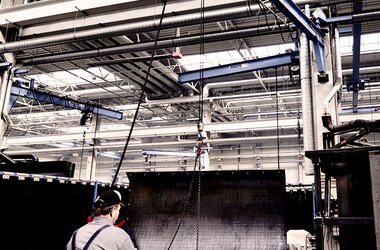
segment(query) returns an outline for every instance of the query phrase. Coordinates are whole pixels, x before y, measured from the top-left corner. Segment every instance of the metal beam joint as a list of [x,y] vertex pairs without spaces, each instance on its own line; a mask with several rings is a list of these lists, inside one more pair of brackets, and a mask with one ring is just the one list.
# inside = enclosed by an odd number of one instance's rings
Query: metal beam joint
[[[323,33],[317,24],[313,23],[313,21],[309,19],[293,1],[289,0],[270,0],[276,7],[296,25],[296,27],[300,29],[307,37],[310,40],[314,43],[314,48],[317,60],[318,70],[321,74],[326,72],[325,60],[324,55],[324,46]],[[320,14],[315,20],[319,18],[323,19]]]

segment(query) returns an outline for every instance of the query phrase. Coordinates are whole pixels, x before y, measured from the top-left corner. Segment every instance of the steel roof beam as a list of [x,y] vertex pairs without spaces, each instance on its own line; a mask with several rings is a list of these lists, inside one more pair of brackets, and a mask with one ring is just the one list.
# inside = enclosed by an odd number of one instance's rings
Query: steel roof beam
[[13,85],[12,87],[11,94],[14,98],[19,96],[37,100],[41,102],[49,103],[54,105],[61,106],[69,108],[81,110],[85,112],[88,112],[120,120],[124,117],[122,112],[109,109],[101,107],[99,105],[78,101],[71,98],[58,96],[53,94],[36,90]]
[[179,74],[178,81],[181,83],[196,81],[202,79],[207,79],[221,76],[225,76],[247,72],[251,72],[268,68],[273,68],[282,66],[289,65],[295,62],[298,56],[298,52],[291,52],[289,53],[281,54],[273,56],[245,61],[241,62],[212,67],[200,70],[189,71]]

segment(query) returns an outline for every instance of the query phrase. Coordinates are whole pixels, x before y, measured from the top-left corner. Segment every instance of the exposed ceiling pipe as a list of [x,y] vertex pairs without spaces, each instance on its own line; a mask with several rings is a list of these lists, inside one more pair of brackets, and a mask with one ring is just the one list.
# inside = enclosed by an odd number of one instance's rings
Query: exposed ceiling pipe
[[[204,86],[203,91],[203,95],[204,101],[209,101],[215,98],[209,98],[210,89],[227,87],[242,86],[259,84],[262,82],[257,79],[250,79],[248,80],[231,81],[221,82],[209,83]],[[175,104],[180,103],[199,102],[199,96],[190,96],[188,97],[179,97],[170,99],[156,100],[149,100],[147,97],[145,100],[148,105],[152,105]],[[261,80],[267,83],[271,83],[276,82],[276,77],[269,77],[261,79]],[[220,99],[224,99],[237,98],[241,97],[242,95],[231,95],[229,96],[221,96]],[[254,96],[264,95],[267,96],[268,92],[263,93],[253,93]],[[277,78],[280,83],[282,79],[290,78],[288,76],[283,76]]]
[[137,90],[136,89],[135,86],[131,85],[127,86],[115,86],[103,88],[99,88],[89,89],[77,90],[64,93],[70,96],[72,96],[85,97],[102,94],[108,94],[111,92],[119,92],[126,93]]
[[[261,82],[257,79],[249,79],[247,80],[231,81],[210,83],[206,84],[203,90],[204,101],[209,101],[219,99],[227,99],[243,97],[248,97],[246,96],[239,95],[227,96],[223,96],[215,98],[209,98],[210,91],[211,89],[228,87],[254,85]],[[190,96],[188,97],[180,97],[168,99],[158,100],[149,100],[147,97],[145,100],[147,105],[158,105],[167,104],[186,103],[195,102],[199,101],[199,96]],[[380,71],[380,65],[375,67],[370,67],[360,68],[360,74],[377,73]],[[263,78],[262,81],[269,83],[274,83],[277,79],[274,77],[269,77],[267,78]],[[342,71],[343,75],[348,75],[352,74],[352,69],[346,69]],[[289,76],[278,77],[279,82],[284,79],[289,78]]]
[[[84,31],[76,31],[78,32],[62,35],[56,35],[47,37],[30,39],[24,41],[12,42],[0,45],[0,53],[11,52],[27,49],[38,48],[42,46],[47,46],[71,43],[116,36],[153,31],[157,29],[159,22],[158,18],[152,21],[145,21],[136,23],[112,26],[113,27],[105,27]],[[248,7],[244,5],[244,7],[233,8],[221,10],[204,12],[204,22],[213,22],[226,19],[231,19],[235,18],[248,17],[250,14]],[[175,28],[181,26],[192,25],[195,23],[199,23],[200,13],[194,13],[181,16],[165,17],[162,22],[161,29]],[[250,7],[255,11],[259,10],[258,5]]]
[[370,21],[379,20],[380,16],[380,11],[378,10],[376,11],[375,11],[364,13],[353,14],[352,17],[352,21],[353,23],[366,22]]
[[[238,159],[236,158],[244,159],[248,159],[252,160],[256,158],[256,157],[265,158],[276,158],[279,156],[276,154],[258,153],[254,154],[248,154],[230,155],[226,155],[210,157],[211,160],[216,160],[221,158],[224,159]],[[302,154],[296,153],[281,153],[281,157],[289,157],[302,158],[303,156]]]
[[[380,72],[380,66],[375,66],[371,67],[362,67],[359,69],[359,73],[361,74],[378,73]],[[353,70],[351,69],[344,69],[343,71],[342,69],[342,73],[345,77],[347,75],[351,75],[353,74]]]
[[[55,153],[74,153],[79,151],[77,150],[82,150],[86,152],[91,152],[94,150],[100,151],[115,150],[121,150],[124,146],[123,144],[113,145],[108,145],[88,146],[82,147],[79,143],[77,147],[54,148],[52,147],[41,149],[29,149],[11,150],[7,150],[6,153],[11,153],[18,154],[22,152],[23,154],[28,153],[46,153],[50,154]],[[232,143],[255,142],[272,141],[278,138],[275,136],[257,136],[253,137],[249,137],[227,138],[209,139],[205,139],[204,143],[208,143],[222,145],[228,145]],[[179,141],[144,143],[134,143],[130,145],[131,150],[137,150],[147,148],[161,148],[171,146],[190,146],[195,145],[195,140],[183,140]],[[280,140],[288,141],[297,139],[299,135],[282,135]]]
[[[37,57],[20,60],[21,63],[26,66],[61,62],[65,61],[85,59],[104,56],[115,55],[126,53],[128,53],[153,50],[154,42],[145,42],[147,43],[142,43],[126,45],[115,47],[69,53],[47,56]],[[224,41],[225,40],[238,39],[248,37],[260,36],[282,32],[286,25],[279,25],[272,29],[268,29],[268,27],[257,27],[239,30],[234,30],[217,33],[205,34],[202,37],[204,43]],[[161,49],[177,47],[198,44],[200,40],[200,35],[191,36],[158,41],[156,49]],[[1,46],[5,46],[0,44],[0,54],[1,52]],[[376,18],[380,19],[380,15]]]
[[[77,60],[97,57],[115,55],[119,55],[125,53],[130,53],[144,51],[151,51],[154,47],[154,42],[147,42],[145,43],[141,43],[125,45],[114,47],[83,51],[54,55],[30,58],[28,59],[23,59],[19,62],[26,66],[53,63],[73,60]],[[268,34],[272,34],[276,32],[282,32],[280,31],[286,27],[279,28],[278,26],[273,30],[271,30],[266,27],[257,27],[239,30],[231,30],[223,32],[202,35],[204,43],[217,42],[225,40],[236,39],[247,37],[262,36]],[[161,49],[185,46],[190,45],[199,44],[200,39],[200,35],[183,37],[164,40],[158,40],[156,48]]]
[[[57,35],[46,37],[30,39],[23,41],[11,42],[0,45],[0,53],[13,52],[28,49],[38,48],[48,46],[64,44],[103,38],[144,32],[155,31],[158,26],[159,20],[156,19],[152,21],[146,21],[130,24],[126,24],[109,27],[105,27],[84,31],[77,31],[73,33],[61,35]],[[252,16],[252,12],[257,13],[260,9],[259,4],[253,4],[255,5],[240,7],[230,8],[205,12],[202,16],[204,22],[215,22],[225,20]],[[194,13],[185,15],[169,17],[164,17],[162,24],[162,29],[174,28],[199,23],[200,13]],[[310,4],[316,3],[322,5],[332,5],[340,3],[351,2],[351,1],[334,0],[324,1],[296,0],[295,3],[299,5]]]
[[[205,98],[209,97],[209,95],[210,89],[228,87],[240,86],[255,85],[263,83],[261,82],[270,83],[275,83],[276,81],[276,77],[268,77],[268,78],[252,79],[236,81],[216,82],[206,84],[204,88],[203,89],[203,97]],[[284,76],[280,77],[277,77],[278,82],[280,83],[283,81],[280,81],[287,78],[290,79],[289,76]]]

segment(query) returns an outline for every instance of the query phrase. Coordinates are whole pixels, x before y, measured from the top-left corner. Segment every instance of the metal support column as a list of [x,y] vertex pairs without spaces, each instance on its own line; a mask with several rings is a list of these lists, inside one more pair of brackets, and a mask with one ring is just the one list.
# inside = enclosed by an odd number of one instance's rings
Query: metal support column
[[[2,56],[7,62],[3,66],[4,71],[0,72],[0,113],[1,117],[0,122],[0,148],[6,148],[6,138],[7,134],[10,130],[12,125],[11,121],[8,117],[8,104],[10,99],[12,83],[9,80],[10,76],[12,73],[12,68],[8,69],[10,65],[9,64],[13,65],[15,61],[14,53],[7,53]],[[0,42],[5,42],[5,38],[0,31]]]

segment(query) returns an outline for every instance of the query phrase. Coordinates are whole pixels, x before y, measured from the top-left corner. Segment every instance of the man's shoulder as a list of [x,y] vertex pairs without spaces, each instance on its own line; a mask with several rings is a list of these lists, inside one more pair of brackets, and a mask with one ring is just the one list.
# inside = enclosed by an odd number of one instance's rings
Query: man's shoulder
[[127,235],[128,237],[128,234],[122,229],[118,227],[114,226],[111,226],[107,228],[107,231],[110,233],[118,234],[123,235]]

